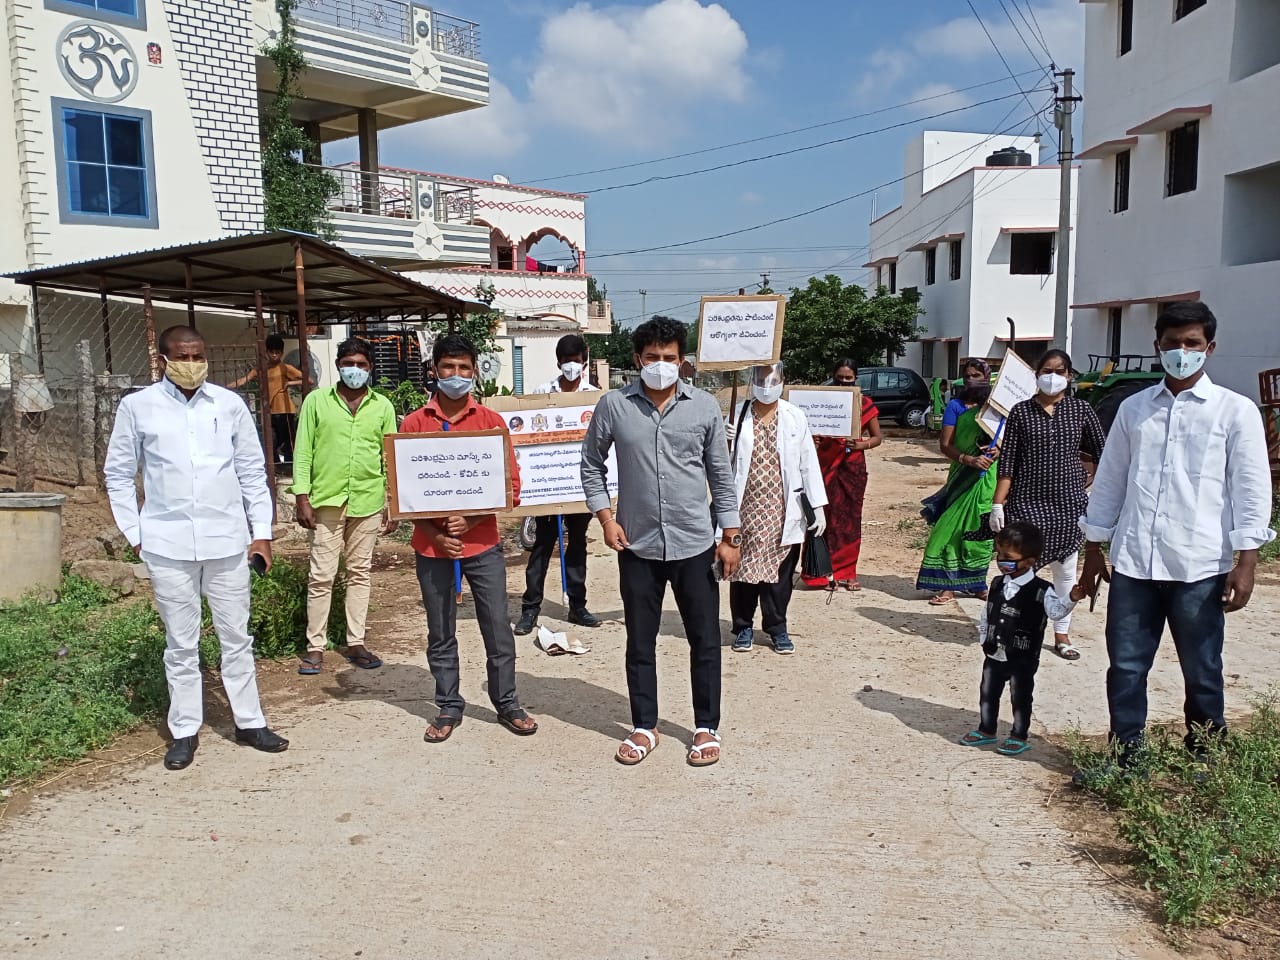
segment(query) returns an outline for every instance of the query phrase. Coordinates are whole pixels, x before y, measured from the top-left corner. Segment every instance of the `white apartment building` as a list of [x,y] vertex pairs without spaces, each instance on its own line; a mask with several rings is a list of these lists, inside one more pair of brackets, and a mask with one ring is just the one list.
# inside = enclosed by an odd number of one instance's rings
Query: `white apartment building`
[[1211,364],[1214,380],[1251,396],[1257,396],[1257,371],[1280,366],[1280,122],[1280,3],[1271,0],[1086,0],[1085,106],[1082,138],[1078,252],[1073,310],[1077,351],[1109,357],[1144,354],[1154,362],[1153,326],[1161,304],[1182,299],[1204,299],[1219,318],[1218,350]]
[[[14,140],[0,144],[0,274],[130,252],[186,244],[264,229],[259,116],[278,85],[274,66],[261,50],[282,26],[273,0],[0,0],[0,44],[11,64],[0,73],[0,127],[15,130]],[[378,131],[487,105],[490,72],[479,51],[479,26],[411,0],[300,0],[293,13],[298,46],[309,61],[292,114],[321,146],[357,137],[359,162],[331,168],[342,188],[330,204],[336,242],[348,251],[475,299],[475,285],[453,271],[472,270],[499,290],[496,306],[513,316],[564,319],[588,330],[584,198],[447,176],[382,169],[378,159]],[[36,339],[59,335],[51,315],[41,329],[27,288],[0,278],[0,354],[41,352]],[[579,254],[570,274],[527,271],[523,253],[543,235],[560,236]],[[201,319],[220,341],[253,343],[241,318]],[[327,349],[344,332],[336,329],[311,347],[324,377],[331,375]],[[116,342],[116,366],[144,371],[147,365]],[[157,308],[156,326],[185,321],[186,311]],[[608,330],[607,310],[597,306],[597,324]],[[0,361],[0,387],[7,381],[7,366]]]
[[870,224],[871,289],[883,286],[893,293],[913,287],[919,291],[924,314],[919,323],[926,329],[898,362],[917,370],[925,377],[957,377],[961,360],[968,357],[1001,358],[1008,346],[1010,316],[1016,323],[1017,352],[1032,359],[1052,340],[1055,291],[1055,251],[1059,209],[1060,167],[1038,164],[1039,146],[1036,138],[973,133],[925,131],[905,147],[903,203]]

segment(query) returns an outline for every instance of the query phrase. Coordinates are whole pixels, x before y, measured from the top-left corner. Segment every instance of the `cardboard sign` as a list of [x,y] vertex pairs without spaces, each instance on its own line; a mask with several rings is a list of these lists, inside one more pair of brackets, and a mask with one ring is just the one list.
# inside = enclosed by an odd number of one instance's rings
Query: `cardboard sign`
[[815,436],[854,439],[860,438],[862,434],[861,421],[862,403],[860,390],[855,386],[787,386],[782,397],[804,412],[811,434]]
[[780,359],[786,300],[784,295],[724,296],[702,298],[699,321],[699,341],[697,345],[697,365],[699,370],[738,370],[755,365],[773,363]]
[[[515,516],[542,516],[588,512],[581,483],[582,444],[597,402],[605,394],[601,391],[527,395],[486,398],[485,405],[502,414],[506,420],[521,476],[521,504],[512,511]],[[617,466],[612,450],[607,465],[610,498],[617,496]]]
[[1033,398],[1038,391],[1035,370],[1011,349],[1006,353],[988,399],[979,416],[980,426],[990,436],[995,437],[1002,419],[1007,417],[1016,403]]
[[510,439],[503,429],[420,434],[389,434],[384,439],[384,453],[388,469],[391,516],[395,519],[418,519],[485,514],[511,510],[513,503],[510,472]]

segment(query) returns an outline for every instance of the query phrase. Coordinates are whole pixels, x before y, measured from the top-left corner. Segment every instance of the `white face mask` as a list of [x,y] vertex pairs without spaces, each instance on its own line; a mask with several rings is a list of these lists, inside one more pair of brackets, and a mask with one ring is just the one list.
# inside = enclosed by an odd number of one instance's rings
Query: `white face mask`
[[783,390],[783,385],[778,384],[767,386],[752,385],[752,395],[755,400],[764,405],[771,405],[777,402],[781,397]]
[[673,362],[657,361],[643,366],[641,370],[641,377],[644,384],[655,390],[666,390],[675,384],[679,377],[679,366]]
[[1160,357],[1162,367],[1171,378],[1178,380],[1184,380],[1193,376],[1202,369],[1207,359],[1207,352],[1201,351],[1191,351],[1178,348],[1172,350],[1162,351]]
[[1068,384],[1066,377],[1057,373],[1042,373],[1037,378],[1037,386],[1039,391],[1048,396],[1055,396],[1064,392]]
[[581,377],[583,370],[583,364],[578,362],[571,361],[561,364],[560,369],[561,373],[565,380],[571,382],[576,381]]

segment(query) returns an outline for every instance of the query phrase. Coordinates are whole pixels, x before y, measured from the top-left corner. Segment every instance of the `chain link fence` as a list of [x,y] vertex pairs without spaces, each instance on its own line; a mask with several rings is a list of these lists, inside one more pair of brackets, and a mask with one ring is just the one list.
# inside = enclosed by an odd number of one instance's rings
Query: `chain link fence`
[[[0,486],[22,491],[35,489],[36,482],[99,488],[106,448],[120,401],[128,392],[153,383],[159,375],[155,337],[169,326],[192,321],[184,306],[155,305],[149,325],[142,303],[134,300],[92,297],[36,289],[30,307],[0,313]],[[258,367],[258,344],[243,316],[200,313],[195,319],[207,342],[211,382],[228,384]],[[256,415],[258,392],[255,380],[239,391]]]

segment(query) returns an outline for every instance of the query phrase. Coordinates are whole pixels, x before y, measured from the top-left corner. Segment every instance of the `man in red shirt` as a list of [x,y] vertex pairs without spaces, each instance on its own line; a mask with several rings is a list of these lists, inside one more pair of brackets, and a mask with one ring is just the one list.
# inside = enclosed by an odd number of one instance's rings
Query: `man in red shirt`
[[[516,690],[515,641],[507,611],[506,568],[495,515],[458,516],[416,521],[412,544],[417,553],[417,572],[428,623],[427,661],[436,683],[436,698],[439,714],[426,729],[424,739],[430,743],[442,743],[462,721],[465,703],[460,693],[458,642],[456,634],[455,561],[459,561],[473,595],[479,625],[487,655],[488,691],[500,722],[518,736],[536,734],[538,724],[520,706]],[[438,378],[436,393],[425,406],[406,417],[400,426],[401,433],[429,433],[507,428],[501,415],[478,404],[472,396],[477,358],[474,346],[467,338],[451,333],[434,343],[433,358]],[[520,482],[518,465],[513,456],[510,465],[514,502],[519,503]]]

